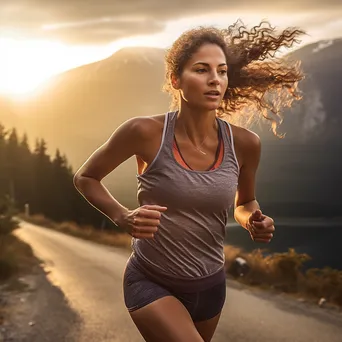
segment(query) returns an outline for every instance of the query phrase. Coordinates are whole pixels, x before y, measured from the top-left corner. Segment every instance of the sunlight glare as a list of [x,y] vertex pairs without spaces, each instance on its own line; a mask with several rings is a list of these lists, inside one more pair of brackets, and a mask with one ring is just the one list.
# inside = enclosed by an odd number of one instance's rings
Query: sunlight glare
[[0,93],[13,96],[27,97],[33,94],[37,87],[41,85],[54,75],[58,74],[70,69],[104,59],[112,55],[116,51],[121,48],[131,46],[158,46],[161,42],[153,37],[137,36],[122,39],[101,47],[97,46],[70,46],[56,42],[32,40],[18,40],[6,38],[0,38],[0,51],[6,51],[0,55]]
[[4,94],[30,94],[42,83],[52,76],[74,67],[92,62],[103,57],[104,53],[103,49],[88,47],[71,47],[58,42],[54,42],[37,40],[19,40],[7,38],[0,38],[0,51],[5,52],[0,55],[0,92]]

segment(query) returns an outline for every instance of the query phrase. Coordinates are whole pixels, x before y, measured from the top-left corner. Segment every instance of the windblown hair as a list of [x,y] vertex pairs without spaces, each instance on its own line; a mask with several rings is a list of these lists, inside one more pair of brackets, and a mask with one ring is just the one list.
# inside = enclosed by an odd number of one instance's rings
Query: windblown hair
[[218,45],[223,51],[226,57],[228,68],[228,87],[216,114],[222,118],[229,116],[229,121],[236,122],[244,125],[263,117],[271,121],[273,133],[277,135],[277,125],[282,122],[283,117],[281,110],[285,107],[290,107],[294,100],[299,100],[301,96],[297,88],[298,82],[303,79],[304,75],[300,67],[300,61],[291,61],[287,58],[275,57],[276,53],[282,48],[291,48],[295,43],[299,43],[298,36],[306,33],[298,28],[288,28],[279,33],[267,21],[263,21],[258,25],[248,30],[240,20],[226,29],[219,29],[212,27],[200,27],[184,32],[167,51],[165,59],[166,69],[164,91],[172,95],[171,109],[177,109],[179,105],[179,92],[172,87],[171,80],[171,74],[180,77],[186,63],[197,50],[204,44],[210,43]]

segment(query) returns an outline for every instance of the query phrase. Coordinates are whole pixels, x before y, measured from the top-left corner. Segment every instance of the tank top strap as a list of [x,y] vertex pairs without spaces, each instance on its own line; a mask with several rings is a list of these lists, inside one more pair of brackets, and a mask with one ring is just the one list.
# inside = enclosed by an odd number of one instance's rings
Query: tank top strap
[[232,131],[230,124],[226,121],[219,118],[218,117],[218,121],[219,123],[221,128],[222,138],[224,142],[225,149],[224,150],[224,155],[228,157],[223,159],[229,160],[233,159],[235,165],[239,170],[239,165],[237,159],[234,146],[234,143]]
[[166,127],[164,127],[164,131],[163,146],[164,153],[169,154],[167,155],[172,156],[173,150],[172,152],[174,137],[174,132],[177,115],[177,112],[167,112],[166,115],[165,123]]
[[[230,138],[227,131],[227,127],[225,123],[222,119],[218,118],[217,119],[221,133],[221,136],[223,140],[224,144],[224,146],[231,147]],[[225,148],[225,153],[227,153],[229,149]]]

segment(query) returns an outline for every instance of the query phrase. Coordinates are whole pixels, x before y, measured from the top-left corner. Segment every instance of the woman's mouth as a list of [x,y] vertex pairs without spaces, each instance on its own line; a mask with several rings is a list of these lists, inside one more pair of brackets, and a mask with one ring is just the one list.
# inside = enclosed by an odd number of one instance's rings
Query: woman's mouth
[[216,100],[220,97],[220,92],[218,91],[210,91],[203,94],[209,99]]

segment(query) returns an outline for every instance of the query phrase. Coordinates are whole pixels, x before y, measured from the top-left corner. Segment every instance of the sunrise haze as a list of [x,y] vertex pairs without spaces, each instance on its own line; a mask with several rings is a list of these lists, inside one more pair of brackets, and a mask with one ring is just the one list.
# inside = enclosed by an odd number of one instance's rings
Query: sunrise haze
[[178,35],[184,30],[201,25],[213,25],[219,28],[225,28],[240,18],[249,27],[256,25],[263,19],[269,20],[272,24],[280,29],[290,26],[296,26],[306,30],[307,35],[302,37],[302,46],[311,42],[330,39],[342,36],[342,5],[340,1],[332,0],[323,2],[313,1],[293,1],[279,2],[274,7],[274,2],[265,0],[256,3],[250,0],[241,1],[235,4],[223,1],[205,3],[197,1],[160,1],[154,0],[125,2],[102,0],[95,2],[81,3],[76,0],[58,1],[48,3],[38,0],[33,4],[23,0],[15,1],[3,0],[0,15],[0,51],[5,52],[0,54],[0,93],[18,96],[30,96],[34,90],[51,76],[82,65],[107,58],[121,48],[129,46],[146,46],[167,48]]

